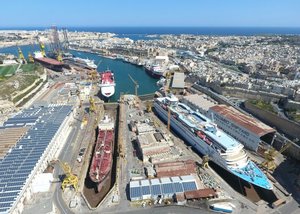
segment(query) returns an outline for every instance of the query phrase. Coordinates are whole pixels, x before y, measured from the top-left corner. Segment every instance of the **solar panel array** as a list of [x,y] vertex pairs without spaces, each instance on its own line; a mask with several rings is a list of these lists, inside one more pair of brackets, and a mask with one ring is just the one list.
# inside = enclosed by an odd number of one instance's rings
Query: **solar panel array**
[[19,196],[34,169],[44,153],[55,134],[66,117],[71,111],[72,106],[51,106],[47,107],[41,107],[28,109],[7,120],[4,124],[5,128],[12,127],[25,126],[32,125],[28,131],[2,160],[0,160],[0,213],[8,212],[11,208]]
[[151,195],[151,198],[156,199],[157,196],[160,195],[165,198],[177,193],[182,193],[188,191],[195,190],[199,189],[197,187],[196,181],[194,177],[187,176],[183,176],[181,177],[175,177],[159,179],[150,179],[148,183],[148,184],[144,185],[141,183],[146,183],[148,182],[142,182],[146,180],[138,181],[131,181],[129,190],[130,200],[139,200],[143,198],[143,196],[147,196]]

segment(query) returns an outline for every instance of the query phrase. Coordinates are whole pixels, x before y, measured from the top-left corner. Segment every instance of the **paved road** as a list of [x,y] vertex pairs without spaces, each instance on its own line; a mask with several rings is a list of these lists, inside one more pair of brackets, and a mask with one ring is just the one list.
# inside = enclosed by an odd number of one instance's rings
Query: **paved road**
[[[75,142],[75,140],[81,124],[76,120],[74,121],[77,121],[75,124],[75,125],[71,131],[71,132],[64,147],[63,148],[61,153],[59,156],[59,160],[61,160],[63,162],[70,162],[72,158],[72,152],[72,148]],[[72,213],[69,209],[67,204],[65,202],[62,197],[62,194],[61,183],[57,183],[57,184],[53,197],[53,201],[56,206],[60,212],[61,213],[66,213],[64,214],[71,213]],[[57,164],[55,167],[56,169],[54,175],[55,178],[57,178],[59,174],[63,174],[63,172]]]

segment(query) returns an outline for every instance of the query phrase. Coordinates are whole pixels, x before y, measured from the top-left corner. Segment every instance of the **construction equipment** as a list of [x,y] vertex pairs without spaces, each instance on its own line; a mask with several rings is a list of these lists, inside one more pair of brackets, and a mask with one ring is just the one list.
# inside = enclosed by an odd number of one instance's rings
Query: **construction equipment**
[[78,189],[78,177],[71,172],[71,168],[69,164],[65,162],[59,161],[61,160],[56,160],[55,163],[59,162],[59,165],[64,172],[65,174],[65,178],[63,180],[61,187],[63,191],[68,187],[73,187],[77,193]]
[[45,47],[44,43],[43,43],[39,41],[40,48],[42,56],[45,57],[46,56]]
[[274,171],[275,170],[277,166],[275,162],[275,156],[276,158],[277,154],[280,154],[285,151],[288,147],[292,145],[292,143],[290,142],[286,144],[278,151],[274,148],[272,147],[266,151],[264,153],[264,159],[265,159],[261,164],[261,166],[265,168],[270,171]]
[[34,63],[34,59],[31,53],[29,53],[28,56],[28,62],[30,63]]
[[93,97],[91,96],[89,100],[90,104],[90,112],[96,112],[96,110],[95,101]]
[[66,28],[61,29],[63,30],[63,34],[64,38],[63,47],[66,52],[68,51],[69,47],[68,33]]
[[129,77],[134,84],[135,86],[135,96],[138,96],[138,91],[137,91],[139,87],[139,86],[138,82],[133,79],[129,73],[128,75]]
[[146,106],[146,110],[148,113],[152,112],[152,104],[149,100],[149,102],[147,102]]
[[208,155],[204,155],[202,158],[202,167],[204,168],[208,168],[209,164],[208,166],[209,159],[209,156]]
[[20,48],[19,46],[18,48],[18,52],[19,58],[22,64],[27,64],[27,62],[25,58],[21,49]]

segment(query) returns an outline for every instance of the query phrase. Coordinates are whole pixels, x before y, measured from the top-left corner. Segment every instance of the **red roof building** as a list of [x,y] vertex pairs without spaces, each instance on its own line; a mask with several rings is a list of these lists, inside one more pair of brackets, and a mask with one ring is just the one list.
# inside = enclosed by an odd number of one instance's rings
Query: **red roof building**
[[249,149],[257,151],[259,144],[263,141],[269,143],[271,143],[272,140],[276,131],[272,128],[254,118],[244,114],[234,108],[230,106],[222,105],[217,105],[209,108],[209,114],[216,124],[224,131],[245,145]]

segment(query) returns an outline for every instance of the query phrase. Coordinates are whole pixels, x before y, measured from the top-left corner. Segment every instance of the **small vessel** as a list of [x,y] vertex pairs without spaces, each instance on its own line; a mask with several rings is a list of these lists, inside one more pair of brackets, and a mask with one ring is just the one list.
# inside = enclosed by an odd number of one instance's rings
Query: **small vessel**
[[117,59],[117,56],[115,55],[99,55],[105,58],[112,59],[113,60]]
[[156,98],[154,104],[155,113],[167,123],[170,114],[170,124],[171,128],[199,153],[203,155],[208,155],[209,159],[230,173],[247,182],[264,189],[271,190],[273,187],[267,177],[254,162],[251,161],[243,147],[245,147],[232,137],[219,129],[215,123],[197,111],[192,110],[188,105],[180,102],[176,96],[170,94],[165,97]]
[[216,203],[209,205],[209,207],[212,211],[219,212],[227,213],[231,213],[233,212],[233,208],[228,204],[230,203],[224,202],[219,202],[217,203]]
[[154,78],[157,78],[158,79],[162,77],[164,73],[164,72],[158,64],[156,64],[149,66],[150,65],[146,66],[145,65],[145,69],[148,74]]
[[42,65],[52,70],[61,72],[63,69],[64,65],[65,64],[59,61],[51,58],[46,57],[41,51],[36,51],[38,52],[34,52],[34,54],[33,58],[35,62],[39,62]]
[[101,81],[99,85],[100,86],[101,94],[104,98],[108,98],[114,95],[115,91],[115,83],[114,74],[111,70],[107,70],[105,71],[100,73],[100,77]]
[[102,119],[98,125],[98,136],[96,142],[93,156],[92,161],[90,167],[89,176],[92,181],[97,184],[97,191],[100,192],[104,186],[109,185],[111,178],[111,172],[113,160],[114,142],[114,135],[115,137],[114,127],[115,125],[113,119],[106,115],[105,115],[103,121]]

